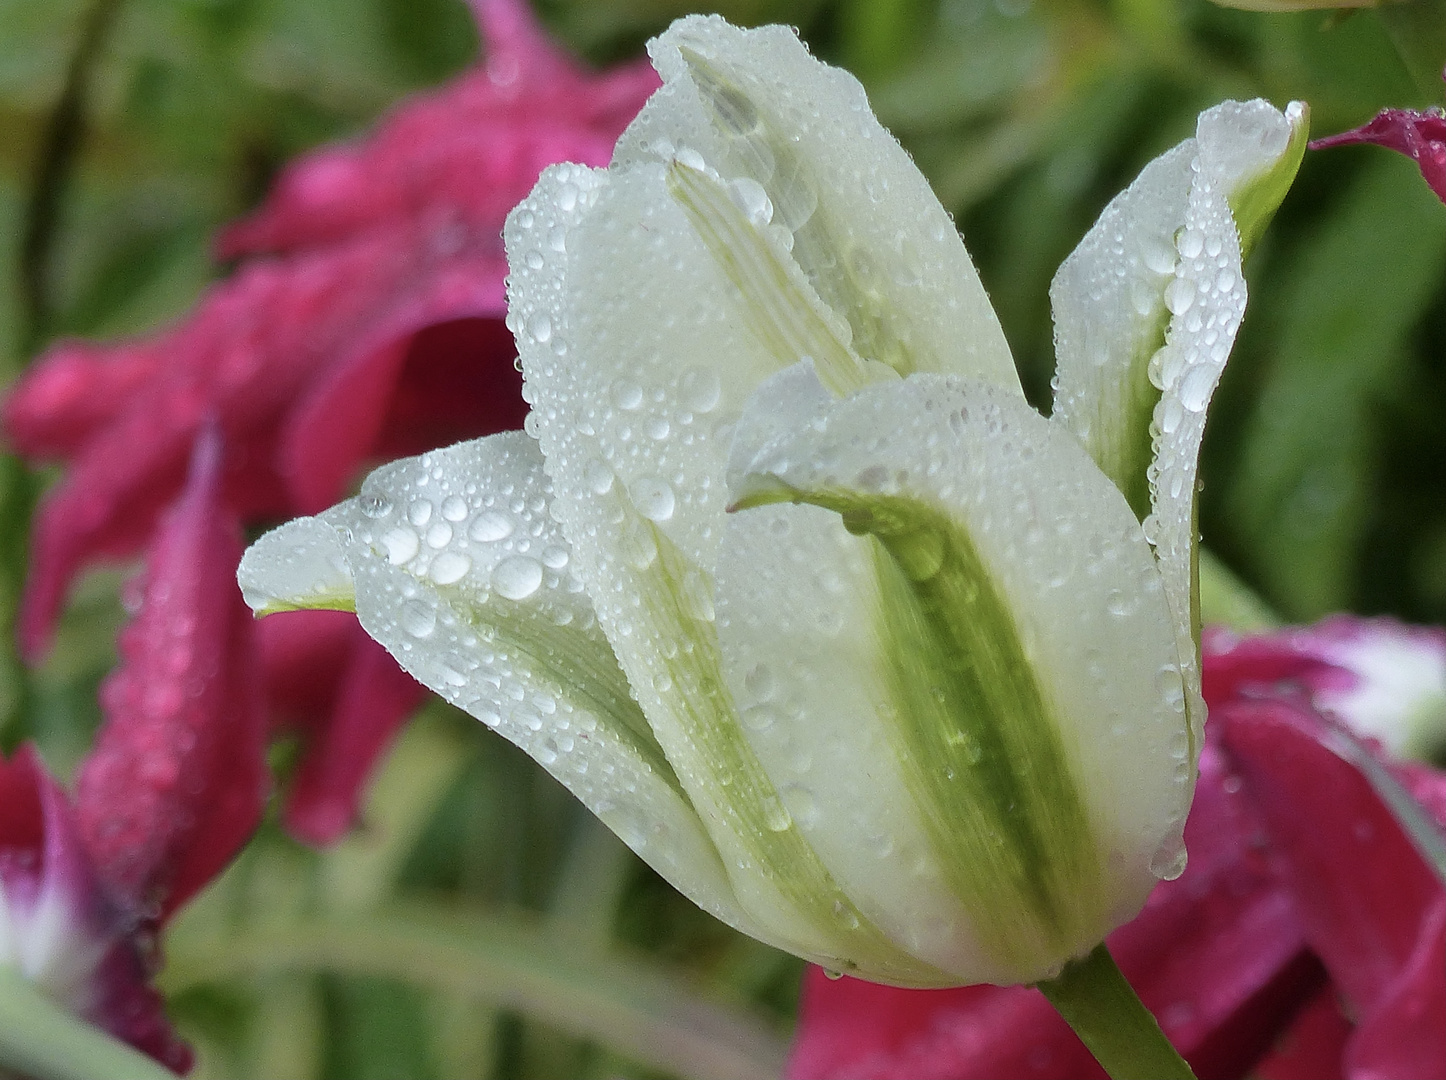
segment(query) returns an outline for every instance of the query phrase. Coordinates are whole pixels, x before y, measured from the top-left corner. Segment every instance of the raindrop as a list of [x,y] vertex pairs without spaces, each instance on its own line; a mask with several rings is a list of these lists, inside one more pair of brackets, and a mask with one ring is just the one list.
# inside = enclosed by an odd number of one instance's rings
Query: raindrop
[[1167,307],[1173,315],[1182,315],[1190,309],[1196,297],[1196,287],[1193,280],[1186,278],[1176,278],[1169,283],[1164,291],[1164,298]]
[[675,496],[672,487],[663,479],[656,477],[645,477],[633,482],[630,493],[633,501],[639,512],[648,519],[657,522],[664,522],[672,517],[675,507]]
[[459,496],[453,495],[446,498],[441,505],[441,514],[445,520],[455,523],[464,520],[468,512],[468,506],[465,500]]
[[540,344],[545,343],[551,339],[553,329],[550,316],[545,312],[537,312],[527,321],[527,331],[534,340]]
[[382,536],[381,543],[386,549],[388,560],[393,565],[403,565],[415,557],[420,547],[420,539],[414,531],[405,527],[396,527]]
[[426,541],[429,546],[435,549],[440,549],[446,547],[453,537],[453,527],[445,521],[438,521],[433,523],[426,533]]
[[684,375],[681,381],[681,390],[685,404],[696,413],[707,413],[718,406],[721,396],[721,381],[717,373],[707,369],[695,368]]
[[1191,228],[1187,228],[1180,234],[1177,245],[1180,253],[1185,259],[1193,259],[1198,257],[1204,248],[1205,238],[1201,231]]
[[416,639],[426,639],[434,632],[436,623],[436,614],[433,608],[417,600],[411,600],[402,606],[400,614],[400,623],[403,630]]
[[503,560],[493,569],[491,576],[494,589],[503,597],[513,600],[523,600],[535,593],[542,583],[543,567],[538,561],[528,556],[515,555]]
[[631,411],[640,407],[643,400],[643,390],[637,383],[626,379],[619,379],[613,383],[611,389],[613,400],[620,409]]
[[603,495],[610,491],[613,485],[615,473],[606,463],[599,459],[592,459],[585,468],[585,482],[587,486],[594,494]]
[[437,585],[451,585],[462,579],[471,568],[472,560],[470,556],[457,552],[447,551],[439,554],[433,561],[429,569],[429,576]]
[[473,541],[484,543],[501,541],[511,535],[515,528],[514,520],[499,511],[487,511],[477,516],[468,528],[468,535]]
[[417,499],[412,502],[408,509],[408,519],[412,525],[420,528],[426,525],[432,516],[433,510],[432,502],[425,499]]
[[1197,413],[1202,412],[1208,403],[1214,383],[1216,373],[1210,366],[1198,365],[1186,373],[1180,384],[1179,393],[1181,403],[1189,412]]
[[393,508],[391,500],[385,495],[380,493],[369,493],[362,496],[360,500],[361,509],[364,515],[370,518],[380,518],[389,515]]

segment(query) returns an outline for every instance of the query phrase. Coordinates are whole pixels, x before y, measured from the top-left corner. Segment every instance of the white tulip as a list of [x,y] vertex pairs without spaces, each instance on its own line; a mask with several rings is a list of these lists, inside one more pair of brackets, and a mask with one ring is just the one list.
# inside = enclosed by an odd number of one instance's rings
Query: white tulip
[[1197,135],[1152,163],[1067,260],[1053,286],[1059,366],[1056,414],[1047,420],[1025,403],[1004,336],[952,221],[850,75],[813,60],[790,29],[737,30],[717,18],[687,17],[649,46],[664,83],[623,137],[607,170],[553,166],[507,220],[511,315],[532,410],[527,427],[380,468],[355,499],[272,532],[249,551],[240,578],[257,612],[312,606],[349,607],[414,676],[528,751],[681,891],[732,926],[832,969],[911,987],[1046,979],[1137,912],[1157,879],[1179,874],[1203,719],[1192,612],[1195,470],[1205,411],[1245,308],[1240,239],[1256,235],[1292,179],[1304,144],[1304,110],[1229,102],[1202,115]]

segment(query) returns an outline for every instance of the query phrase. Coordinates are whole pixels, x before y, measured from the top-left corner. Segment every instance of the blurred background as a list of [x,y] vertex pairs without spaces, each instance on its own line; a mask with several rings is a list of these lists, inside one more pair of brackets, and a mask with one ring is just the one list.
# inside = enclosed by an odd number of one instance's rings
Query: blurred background
[[[677,896],[525,755],[436,701],[403,734],[374,785],[363,830],[324,854],[300,846],[271,825],[172,928],[162,982],[182,1033],[199,1047],[198,1077],[743,1077],[777,1073],[793,1018],[802,964],[730,932]],[[360,133],[404,95],[442,82],[477,61],[478,36],[463,0],[0,0],[0,383],[62,334],[115,340],[177,319],[224,269],[210,257],[212,232],[257,204],[286,160],[319,143]],[[1359,125],[1383,107],[1441,103],[1446,17],[1441,0],[1391,5],[1379,12],[1258,14],[1182,0],[722,0],[713,7],[738,24],[792,23],[821,58],[851,68],[956,217],[1000,315],[1033,400],[1047,407],[1053,362],[1049,278],[1105,205],[1153,157],[1192,132],[1198,111],[1227,97],[1307,100],[1317,136]],[[1408,159],[1368,147],[1308,154],[1295,187],[1248,265],[1250,311],[1215,405],[1205,450],[1202,525],[1206,545],[1289,621],[1343,609],[1446,622],[1446,215]],[[88,747],[97,721],[96,684],[114,664],[123,570],[87,577],[50,661],[26,679],[23,711],[13,648],[3,642],[4,750],[33,738],[62,778]],[[552,34],[595,65],[627,58],[689,6],[680,0],[543,0],[535,5]],[[0,467],[0,611],[8,625],[23,576],[32,477],[9,456]]]

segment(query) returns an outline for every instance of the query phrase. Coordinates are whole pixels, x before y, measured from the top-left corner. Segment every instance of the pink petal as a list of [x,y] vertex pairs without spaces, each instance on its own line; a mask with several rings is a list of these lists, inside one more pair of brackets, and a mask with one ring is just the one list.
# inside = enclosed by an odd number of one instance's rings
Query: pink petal
[[1259,1080],[1344,1080],[1343,1052],[1353,1027],[1342,1013],[1334,989],[1326,986],[1304,1007],[1270,1053],[1250,1071]]
[[1313,141],[1310,149],[1322,149],[1343,145],[1366,143],[1382,146],[1403,153],[1415,160],[1429,186],[1442,201],[1446,203],[1446,116],[1440,110],[1423,112],[1399,109],[1387,109],[1363,126],[1340,134]]
[[186,489],[161,526],[145,575],[141,611],[120,635],[121,664],[102,685],[101,700],[106,722],[78,774],[78,818],[87,847],[108,890],[130,911],[164,919],[230,860],[259,822],[266,791],[265,728],[257,676],[251,618],[233,581],[242,546],[238,526],[221,504],[221,444],[212,431],[201,438]]
[[47,354],[44,362],[28,368],[12,387],[0,411],[0,424],[14,449],[30,458],[68,459],[79,451],[85,442],[119,415],[129,397],[157,376],[163,364],[160,355],[143,344],[104,346],[73,340],[56,346]]
[[[1159,885],[1139,918],[1112,934],[1109,944],[1123,971],[1201,1077],[1240,1075],[1268,1048],[1279,1030],[1320,983],[1320,969],[1303,951],[1304,942],[1289,899],[1274,882],[1269,867],[1252,853],[1258,826],[1221,758],[1208,747],[1186,835],[1191,860],[1180,879]],[[812,971],[807,982],[789,1077],[1052,1077],[1064,1079],[1103,1075],[1084,1047],[1036,990],[977,987],[944,991],[906,991],[842,979],[831,983]]]
[[1357,1017],[1368,1015],[1386,994],[1415,951],[1423,920],[1440,900],[1441,886],[1361,773],[1326,746],[1327,726],[1307,709],[1286,699],[1240,700],[1212,711],[1212,720],[1264,819],[1277,872],[1290,888],[1312,949],[1320,956]]
[[274,726],[301,731],[302,755],[288,794],[283,819],[288,831],[299,840],[319,846],[335,842],[354,824],[366,782],[395,734],[425,698],[427,692],[363,631],[354,616],[347,613],[306,611],[277,614],[259,622],[268,704]]
[[1362,1023],[1346,1052],[1347,1074],[1353,1080],[1432,1080],[1446,1075],[1446,897],[1442,898],[1425,920],[1415,949],[1397,978]]
[[151,943],[134,919],[117,910],[100,888],[82,842],[73,810],[30,746],[23,746],[8,763],[0,757],[0,888],[10,914],[10,931],[18,936],[21,971],[56,1002],[180,1073],[190,1070],[192,1053],[177,1037],[165,1015],[161,997],[149,984]]
[[424,688],[400,668],[390,655],[356,626],[357,636],[341,681],[338,698],[329,718],[307,742],[286,803],[283,819],[289,831],[300,840],[320,847],[337,841],[355,822],[366,782],[402,725],[411,717],[427,694]]

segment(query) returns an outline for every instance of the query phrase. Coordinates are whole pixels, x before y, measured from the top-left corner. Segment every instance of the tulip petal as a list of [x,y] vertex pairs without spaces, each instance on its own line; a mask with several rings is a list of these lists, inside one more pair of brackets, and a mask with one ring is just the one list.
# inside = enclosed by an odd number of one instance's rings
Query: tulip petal
[[[833,510],[842,523],[827,524],[809,510],[734,517],[718,570],[720,627],[729,681],[755,748],[796,818],[817,801],[848,834],[812,840],[833,872],[848,888],[887,893],[915,885],[907,867],[861,850],[849,806],[868,812],[857,773],[813,765],[832,758],[832,740],[854,741],[855,760],[874,760],[891,751],[907,795],[884,794],[879,800],[937,808],[924,823],[937,872],[962,905],[985,954],[958,977],[1032,982],[1137,911],[1157,877],[1183,866],[1180,836],[1192,789],[1182,687],[1158,570],[1124,500],[1073,440],[1012,395],[948,377],[922,376],[861,391],[757,453],[735,504],[746,507],[788,499]],[[778,722],[747,725],[753,710],[775,714]],[[883,821],[866,823],[863,836],[895,828]]]
[[725,475],[731,436],[745,401],[760,382],[800,357],[779,354],[753,330],[759,319],[669,189],[669,166],[649,161],[616,176],[572,166],[551,168],[509,218],[506,236],[511,269],[510,323],[517,332],[531,414],[528,421],[544,451],[556,493],[554,509],[572,545],[573,569],[595,600],[598,619],[658,740],[718,848],[740,900],[765,930],[757,934],[842,971],[866,964],[899,980],[936,982],[941,974],[906,957],[856,911],[788,821],[774,790],[742,736],[720,671],[714,620],[712,571],[725,522]]
[[[355,606],[363,626],[412,676],[528,752],[666,878],[707,911],[751,934],[757,932],[735,902],[717,853],[633,699],[581,586],[571,571],[571,552],[550,512],[550,490],[534,440],[508,432],[384,466],[368,477],[360,496],[304,523],[308,539],[329,528],[345,548],[355,587]],[[295,521],[265,536],[247,552],[239,573],[247,595],[300,606],[318,592],[303,583],[307,567],[329,574],[331,545],[301,545],[298,567],[285,567],[299,529]]]
[[1003,333],[954,224],[908,156],[872,114],[862,87],[852,75],[814,60],[791,29],[775,26],[740,31],[717,16],[683,18],[648,47],[665,85],[624,134],[614,155],[614,168],[629,168],[694,152],[734,185],[742,185],[770,221],[821,300],[847,324],[853,349],[864,359],[885,363],[903,375],[917,370],[964,374],[1018,393],[1019,383]]
[[1058,364],[1054,419],[1076,435],[1127,498],[1155,548],[1176,623],[1176,636],[1187,687],[1194,745],[1200,746],[1204,712],[1198,689],[1198,605],[1194,598],[1195,499],[1197,467],[1207,408],[1244,313],[1246,293],[1241,264],[1244,250],[1257,237],[1292,181],[1305,146],[1307,119],[1303,106],[1293,105],[1283,114],[1258,99],[1247,103],[1227,102],[1201,114],[1196,135],[1146,167],[1140,178],[1111,204],[1057,274],[1050,292],[1055,311]]

